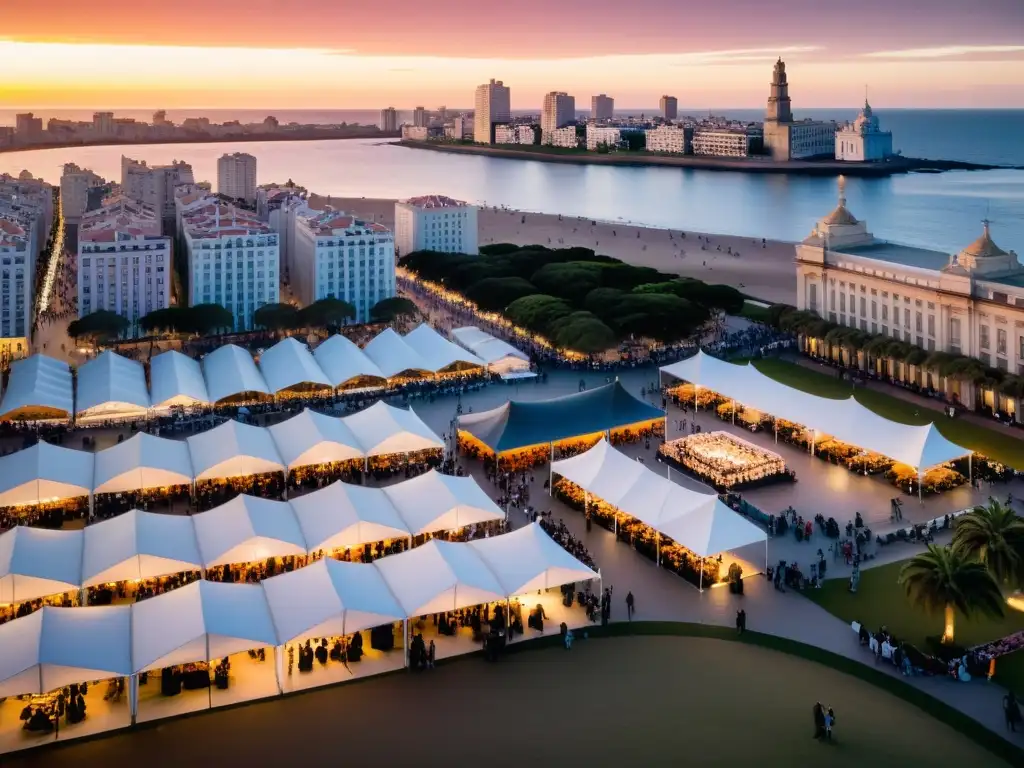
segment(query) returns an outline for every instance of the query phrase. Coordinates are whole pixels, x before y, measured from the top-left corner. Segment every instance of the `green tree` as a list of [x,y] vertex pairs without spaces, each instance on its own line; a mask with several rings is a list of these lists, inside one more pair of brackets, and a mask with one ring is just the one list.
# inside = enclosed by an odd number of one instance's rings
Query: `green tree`
[[616,346],[618,340],[613,330],[591,313],[586,311],[580,311],[552,322],[550,339],[558,348],[571,350],[584,354],[594,354],[603,352]]
[[140,327],[148,333],[189,333],[189,308],[174,306],[155,310],[140,318],[139,323]]
[[577,262],[546,264],[530,277],[530,282],[538,288],[541,293],[564,298],[576,305],[582,302],[587,293],[600,286],[602,281],[602,265],[595,263]]
[[586,295],[582,305],[585,310],[589,311],[603,320],[613,316],[619,304],[627,294],[623,291],[615,288],[600,287],[593,290]]
[[1004,601],[998,585],[984,564],[972,559],[962,550],[949,547],[939,547],[933,544],[923,553],[916,554],[899,572],[898,583],[903,586],[911,603],[932,615],[941,613],[945,616],[942,643],[953,643],[956,611],[966,618],[976,613],[998,618],[1003,616]]
[[326,297],[307,306],[299,311],[299,321],[301,325],[311,327],[322,327],[332,329],[344,325],[347,320],[354,319],[357,315],[356,308],[351,304],[335,297]]
[[254,324],[263,328],[276,331],[292,329],[298,327],[300,323],[299,310],[293,305],[285,303],[270,303],[256,309],[253,316]]
[[218,304],[207,303],[193,306],[187,308],[187,330],[203,336],[230,331],[234,328],[234,315],[224,307]]
[[768,324],[773,327],[778,328],[782,327],[783,318],[792,313],[797,311],[794,306],[782,303],[772,304],[768,309]]
[[518,299],[508,306],[505,313],[507,318],[514,324],[540,334],[546,335],[556,321],[566,317],[572,313],[572,309],[569,304],[560,298],[542,294],[536,294]]
[[1004,584],[1024,585],[1024,522],[1011,507],[991,498],[987,506],[977,506],[969,513],[960,517],[956,520],[952,545],[972,556],[985,565],[997,581]]
[[110,340],[120,336],[130,327],[127,318],[108,310],[99,310],[69,323],[68,328],[68,333],[73,339],[86,338],[95,344]]
[[400,318],[415,317],[418,313],[418,309],[414,302],[407,298],[398,296],[381,300],[370,309],[370,319],[375,322],[392,322]]
[[647,338],[669,343],[691,336],[709,317],[708,310],[671,294],[643,294],[631,293],[623,296],[608,319],[612,327],[621,334]]
[[469,288],[466,292],[466,296],[483,310],[501,312],[514,301],[520,298],[538,293],[537,289],[533,284],[521,277],[490,277],[482,280]]

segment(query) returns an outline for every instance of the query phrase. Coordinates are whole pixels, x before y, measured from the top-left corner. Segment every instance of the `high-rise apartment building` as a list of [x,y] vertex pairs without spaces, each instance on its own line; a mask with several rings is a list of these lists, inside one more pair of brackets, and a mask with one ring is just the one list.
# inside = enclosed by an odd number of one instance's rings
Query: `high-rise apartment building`
[[614,112],[614,99],[604,94],[592,96],[591,117],[596,120],[609,120],[613,118]]
[[192,168],[188,163],[176,160],[167,165],[148,166],[145,161],[137,161],[122,155],[121,162],[121,185],[123,194],[130,198],[141,202],[162,217],[174,216],[175,210],[175,188],[180,185],[194,183]]
[[273,231],[279,233],[279,259],[282,283],[289,283],[292,255],[294,251],[294,211],[309,210],[306,203],[307,191],[303,186],[293,186],[263,185],[257,189],[257,214],[261,221],[267,222]]
[[541,124],[542,143],[549,144],[551,135],[556,129],[564,127],[574,122],[576,118],[575,111],[575,98],[564,92],[550,92],[545,94],[542,107]]
[[660,109],[663,119],[668,120],[673,120],[677,119],[678,113],[678,102],[676,97],[667,95],[663,95],[660,100]]
[[16,115],[16,119],[15,134],[16,140],[22,143],[36,141],[42,138],[43,128],[43,123],[42,118],[35,117],[33,113],[22,113]]
[[[34,307],[34,283],[37,263],[48,237],[54,216],[52,187],[41,180],[0,175],[0,301],[0,337],[14,340],[27,338],[31,331]],[[27,353],[27,342],[12,341],[10,347],[22,343]]]
[[602,147],[611,149],[616,148],[621,140],[621,131],[618,127],[598,126],[589,123],[586,128],[586,145],[588,150],[595,151]]
[[246,153],[237,152],[230,154],[225,154],[218,159],[218,192],[232,199],[244,200],[248,202],[256,202],[257,172],[257,162],[255,157]]
[[493,131],[496,124],[508,123],[511,119],[510,100],[510,89],[504,85],[502,81],[491,79],[489,83],[478,86],[475,93],[474,116],[474,142],[488,144],[493,143]]
[[396,132],[398,129],[398,115],[396,110],[392,106],[381,110],[378,126],[382,132]]
[[93,116],[93,131],[95,135],[100,138],[108,138],[116,136],[117,131],[113,112],[96,112]]
[[395,207],[395,247],[400,257],[421,250],[476,255],[478,251],[477,207],[470,204],[440,195],[431,195],[412,198],[397,203]]
[[126,318],[130,324],[130,334],[137,335],[139,331],[138,320],[149,313],[169,306],[172,275],[172,238],[161,235],[161,218],[156,212],[120,194],[98,210],[90,211],[83,216],[78,229],[78,246],[77,269],[79,318],[99,310],[112,311]]
[[89,191],[95,188],[105,186],[107,182],[101,177],[90,170],[81,168],[72,162],[64,165],[60,183],[62,210],[64,218],[72,223],[76,222],[88,210],[89,196]]
[[413,127],[427,127],[428,123],[427,113],[425,108],[421,106],[416,106],[413,111]]
[[645,130],[645,142],[646,150],[650,152],[656,152],[678,154],[690,154],[692,150],[693,127],[662,125],[656,128]]

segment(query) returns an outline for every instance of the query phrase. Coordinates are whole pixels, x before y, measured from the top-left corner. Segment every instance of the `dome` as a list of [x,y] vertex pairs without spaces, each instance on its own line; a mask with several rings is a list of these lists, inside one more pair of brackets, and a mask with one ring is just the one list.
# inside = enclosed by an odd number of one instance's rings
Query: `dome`
[[845,205],[840,204],[831,213],[822,220],[822,224],[833,225],[854,225],[860,222],[846,209]]
[[1006,256],[1008,253],[996,245],[990,236],[989,221],[985,219],[983,234],[970,245],[961,251],[962,255],[971,257],[975,259],[980,258],[986,258],[1002,256]]
[[869,103],[866,100],[863,108],[853,124],[854,130],[860,133],[871,133],[880,131],[878,118],[873,115],[873,111]]

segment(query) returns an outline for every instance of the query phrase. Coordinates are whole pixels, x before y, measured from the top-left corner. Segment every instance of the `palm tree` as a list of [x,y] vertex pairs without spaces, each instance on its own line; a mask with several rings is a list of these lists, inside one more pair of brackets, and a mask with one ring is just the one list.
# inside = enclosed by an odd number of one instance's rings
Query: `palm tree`
[[1024,584],[1024,522],[1011,507],[991,498],[987,506],[976,506],[973,511],[959,518],[956,522],[953,540],[953,546],[974,557],[986,566],[996,580],[1004,584]]
[[931,614],[944,613],[943,643],[952,643],[954,639],[955,612],[959,611],[963,616],[968,617],[975,612],[998,618],[1003,616],[1004,599],[998,585],[984,564],[970,558],[966,552],[957,548],[928,545],[928,550],[915,556],[900,570],[898,581],[904,588],[911,603]]

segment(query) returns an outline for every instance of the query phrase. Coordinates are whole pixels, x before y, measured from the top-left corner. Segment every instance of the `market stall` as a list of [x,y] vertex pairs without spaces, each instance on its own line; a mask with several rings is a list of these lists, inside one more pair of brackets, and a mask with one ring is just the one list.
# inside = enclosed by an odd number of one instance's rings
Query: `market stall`
[[73,415],[73,379],[70,367],[66,362],[37,354],[12,363],[6,389],[0,402],[0,420],[48,421],[53,420],[68,421]]

